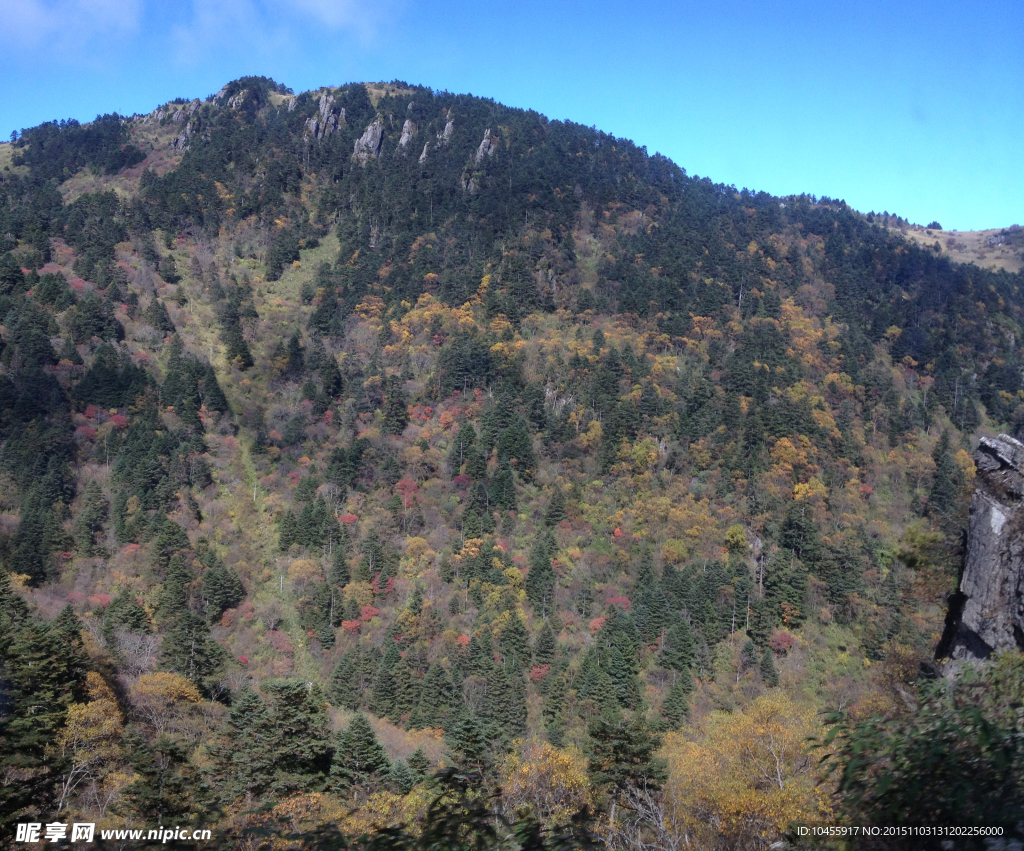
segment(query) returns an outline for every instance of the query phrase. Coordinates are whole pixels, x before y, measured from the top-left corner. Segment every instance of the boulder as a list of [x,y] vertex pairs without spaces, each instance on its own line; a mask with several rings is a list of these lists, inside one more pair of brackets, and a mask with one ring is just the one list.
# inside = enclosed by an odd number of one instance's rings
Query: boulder
[[972,498],[963,571],[958,591],[951,600],[944,633],[937,651],[937,658],[961,661],[982,660],[994,653],[1013,649],[1024,650],[1024,444],[1003,433],[996,438],[982,438],[975,456],[978,486]]

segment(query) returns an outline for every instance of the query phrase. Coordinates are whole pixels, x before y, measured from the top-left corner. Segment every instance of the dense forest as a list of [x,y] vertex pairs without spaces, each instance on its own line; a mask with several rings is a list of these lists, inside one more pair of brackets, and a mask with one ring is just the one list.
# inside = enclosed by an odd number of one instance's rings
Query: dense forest
[[958,573],[978,435],[1024,432],[1023,278],[952,262],[837,200],[806,195],[782,198],[702,179],[624,139],[487,100],[393,82],[300,93],[256,76],[235,81],[207,100],[173,101],[148,115],[56,122],[21,131],[0,157],[0,546],[0,823],[94,822],[99,827],[210,825],[216,847],[748,849],[827,846],[795,834],[796,824],[1014,825],[1024,801],[1024,662],[1009,654],[955,680],[937,680],[933,657]]

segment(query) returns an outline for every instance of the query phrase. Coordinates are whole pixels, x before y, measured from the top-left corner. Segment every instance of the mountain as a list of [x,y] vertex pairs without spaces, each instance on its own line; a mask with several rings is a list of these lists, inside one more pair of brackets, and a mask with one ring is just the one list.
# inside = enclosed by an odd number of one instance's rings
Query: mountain
[[[297,94],[267,78],[245,77],[205,100],[173,101],[147,115],[27,128],[0,153],[0,601],[3,666],[1,811],[6,822],[93,821],[102,827],[205,822],[232,838],[275,826],[270,811],[310,837],[331,825],[349,837],[387,825],[458,832],[457,823],[494,831],[493,812],[505,813],[523,843],[532,823],[621,847],[667,847],[689,835],[705,847],[767,848],[794,822],[869,815],[896,800],[883,769],[861,777],[864,725],[879,717],[895,731],[932,698],[924,681],[958,577],[978,437],[1024,429],[1021,274],[960,263],[901,234],[903,222],[809,195],[782,198],[710,182],[622,138],[478,98],[403,84],[353,84]],[[887,825],[940,819],[994,825],[1021,800],[978,779],[976,809],[886,811]],[[805,742],[829,728],[847,781],[819,780]],[[959,741],[948,752],[997,761],[1002,756]],[[930,772],[910,759],[897,789]],[[1011,660],[983,676],[1017,677]],[[1008,723],[1001,704],[990,707],[996,731]]]

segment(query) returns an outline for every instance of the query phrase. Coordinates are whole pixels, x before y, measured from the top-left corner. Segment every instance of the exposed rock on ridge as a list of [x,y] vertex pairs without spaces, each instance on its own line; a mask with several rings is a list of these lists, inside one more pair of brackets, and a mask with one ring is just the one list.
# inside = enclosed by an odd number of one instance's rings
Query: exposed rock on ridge
[[975,456],[979,485],[974,494],[971,507],[964,568],[958,592],[951,601],[945,632],[937,652],[938,657],[959,660],[985,659],[994,652],[1016,649],[1024,650],[1024,445],[1006,434],[995,438],[982,438]]
[[383,121],[379,117],[368,126],[362,135],[355,143],[353,156],[364,163],[369,159],[377,157],[380,152],[383,141]]
[[[344,125],[346,120],[344,107],[335,113],[334,106],[335,96],[324,93],[320,98],[318,112],[305,121],[304,139],[314,138],[320,140],[329,136],[335,132],[340,124]],[[289,104],[288,109],[290,112],[294,108],[295,98]]]

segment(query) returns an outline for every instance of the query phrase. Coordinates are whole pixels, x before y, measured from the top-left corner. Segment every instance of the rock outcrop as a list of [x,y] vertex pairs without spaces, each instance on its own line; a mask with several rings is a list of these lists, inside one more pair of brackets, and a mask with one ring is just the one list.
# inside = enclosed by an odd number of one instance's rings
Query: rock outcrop
[[[335,96],[324,93],[320,98],[318,112],[305,121],[304,139],[313,138],[319,140],[326,138],[335,132],[339,125],[345,125],[345,108],[335,111],[334,106]],[[289,112],[293,108],[294,100],[289,105]]]
[[478,164],[483,160],[485,156],[492,156],[497,149],[497,145],[491,134],[489,127],[486,131],[475,155],[474,162]]
[[403,125],[401,136],[398,143],[398,148],[404,150],[411,142],[417,132],[417,128],[414,122],[408,119],[406,119]]
[[945,632],[937,651],[937,657],[964,661],[984,659],[996,652],[1014,649],[1024,650],[1024,444],[1007,435],[996,438],[983,438],[975,455],[978,486],[972,499],[963,573],[958,591],[951,601]]
[[368,126],[360,138],[355,141],[353,157],[364,163],[369,159],[379,155],[383,142],[383,120],[378,118]]

